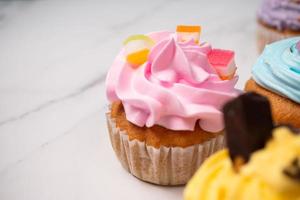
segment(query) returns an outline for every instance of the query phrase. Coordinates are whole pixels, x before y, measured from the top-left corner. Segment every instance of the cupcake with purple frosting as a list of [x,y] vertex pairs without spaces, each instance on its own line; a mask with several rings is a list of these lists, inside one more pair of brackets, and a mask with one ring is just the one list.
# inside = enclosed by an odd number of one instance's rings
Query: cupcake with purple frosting
[[286,38],[295,36],[300,35],[300,0],[263,0],[260,8],[257,13],[258,23],[257,40],[258,38],[258,48],[260,52],[264,49],[265,45],[273,42],[279,40]]

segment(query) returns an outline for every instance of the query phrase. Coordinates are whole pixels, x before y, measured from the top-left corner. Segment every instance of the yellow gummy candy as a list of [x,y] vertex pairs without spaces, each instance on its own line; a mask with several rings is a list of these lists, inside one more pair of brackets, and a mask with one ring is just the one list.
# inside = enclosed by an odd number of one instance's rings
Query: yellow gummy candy
[[129,54],[126,59],[128,63],[129,63],[134,67],[139,67],[137,66],[141,65],[147,61],[148,55],[150,50],[148,49],[145,49]]
[[141,40],[145,41],[150,45],[152,45],[150,46],[154,45],[154,41],[149,37],[145,35],[131,35],[133,36],[129,36],[123,43],[125,45],[132,41],[137,40]]

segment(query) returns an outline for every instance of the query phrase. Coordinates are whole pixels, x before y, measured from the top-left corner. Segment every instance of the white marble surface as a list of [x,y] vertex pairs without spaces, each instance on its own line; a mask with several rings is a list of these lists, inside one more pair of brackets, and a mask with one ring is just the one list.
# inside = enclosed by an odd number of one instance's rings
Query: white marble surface
[[0,1],[0,200],[97,199],[164,199],[182,199],[182,187],[160,187],[139,181],[123,170],[115,157],[109,142],[104,115],[107,103],[104,91],[105,75],[124,38],[131,34],[142,33],[164,29],[174,30],[177,24],[201,24],[203,28],[202,40],[210,41],[214,46],[236,50],[236,61],[239,67],[240,80],[237,87],[242,88],[245,82],[250,76],[250,68],[256,59],[255,32],[255,10],[259,1],[223,0],[195,0],[191,1],[151,0],[110,1],[93,0],[79,1],[63,0],[31,0],[26,1]]

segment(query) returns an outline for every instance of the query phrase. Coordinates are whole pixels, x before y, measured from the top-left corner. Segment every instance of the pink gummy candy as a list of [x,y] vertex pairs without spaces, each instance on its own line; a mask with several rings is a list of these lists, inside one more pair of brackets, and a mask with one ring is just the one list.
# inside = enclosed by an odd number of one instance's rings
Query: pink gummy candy
[[208,57],[209,61],[212,66],[223,67],[227,67],[230,63],[232,60],[234,56],[234,52],[229,50],[215,49],[213,49],[208,55]]
[[213,49],[208,55],[208,59],[210,64],[215,68],[221,79],[225,80],[233,78],[234,75],[236,70],[236,66],[234,60],[234,52],[229,50],[215,49]]

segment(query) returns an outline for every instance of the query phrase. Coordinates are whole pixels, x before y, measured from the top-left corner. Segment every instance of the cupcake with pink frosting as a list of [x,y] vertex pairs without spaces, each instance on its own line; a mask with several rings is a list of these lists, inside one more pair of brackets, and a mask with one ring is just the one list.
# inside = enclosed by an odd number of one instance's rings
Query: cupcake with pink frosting
[[178,26],[176,32],[156,32],[143,35],[137,35],[131,36],[124,42],[124,46],[115,59],[108,73],[106,81],[106,91],[110,104],[107,114],[107,121],[111,142],[114,150],[123,167],[136,177],[145,181],[161,185],[178,185],[185,184],[205,159],[215,152],[224,147],[224,139],[223,132],[224,128],[222,107],[225,103],[238,95],[239,91],[234,88],[238,78],[235,74],[236,68],[234,60],[234,52],[227,50],[215,49],[209,44],[199,40],[200,32],[200,26]]
[[259,9],[258,8],[257,17],[258,21],[257,38],[259,52],[262,52],[266,45],[282,39],[298,36],[300,35],[300,0],[263,0]]

